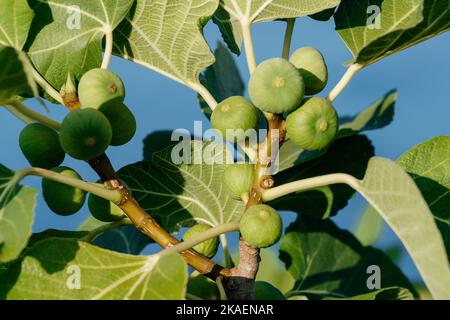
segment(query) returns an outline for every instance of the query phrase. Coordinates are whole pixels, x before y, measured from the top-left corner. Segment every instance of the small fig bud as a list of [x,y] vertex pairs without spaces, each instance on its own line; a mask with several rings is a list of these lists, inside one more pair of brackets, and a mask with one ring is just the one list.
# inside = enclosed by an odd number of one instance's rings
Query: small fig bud
[[239,163],[235,163],[227,166],[223,173],[223,181],[226,189],[233,197],[240,198],[251,190],[253,183],[254,172],[252,164]]
[[60,136],[60,142],[63,150],[73,158],[81,160],[90,160],[103,154],[110,144],[112,137],[112,128],[110,123],[103,113],[97,110],[89,108],[90,109],[78,109],[73,111],[68,114],[61,125]]
[[[74,214],[80,210],[83,206],[85,201],[86,192],[78,188],[73,187],[47,179],[42,179],[42,185],[43,197],[49,208],[56,214],[66,216]],[[52,169],[52,171],[56,172],[68,177],[81,180],[80,175],[72,169],[67,167],[57,167]]]
[[259,115],[257,110],[246,98],[239,96],[234,96],[226,99],[217,105],[212,114],[211,119],[211,123],[212,127],[220,132],[224,139],[231,141],[239,141],[245,139],[245,132],[250,129],[255,129],[259,123]]
[[286,122],[286,129],[289,134],[289,138],[296,144],[306,150],[319,150],[324,148],[330,144],[334,139],[338,130],[338,117],[336,111],[329,100],[317,97],[314,97],[309,99],[297,110],[288,115]]
[[244,240],[254,247],[261,248],[269,247],[276,243],[280,239],[282,231],[282,221],[280,216],[276,210],[265,204],[259,204],[248,208],[242,217],[240,223],[240,231]]
[[[214,257],[217,252],[218,247],[219,243],[219,237],[214,237],[203,242],[193,247],[194,250],[199,253],[210,259]],[[183,237],[183,240],[186,241],[193,238],[210,229],[211,227],[205,224],[197,224],[187,230]]]
[[325,87],[328,81],[328,72],[326,64],[324,58],[318,49],[310,47],[304,47],[296,50],[291,56],[290,61],[295,67],[297,67],[301,74],[305,83],[305,95],[314,95],[322,91]]
[[78,93],[80,102],[83,108],[87,107],[96,109],[100,108],[103,104],[113,102],[123,103],[125,96],[125,89],[122,80],[115,74],[111,71],[99,68],[91,70],[84,74],[80,80],[78,88]]
[[40,123],[33,123],[26,126],[21,132],[19,139],[19,144],[22,151],[26,158],[32,166],[48,169],[58,166],[62,163],[65,157],[65,153],[60,145],[58,132]]
[[300,104],[304,96],[305,89],[302,77],[296,67],[286,60],[281,58],[273,58],[263,62],[256,68],[251,77],[249,83],[249,94],[252,101],[256,106],[263,111],[279,114],[291,111],[297,108]]
[[117,205],[112,202],[92,194],[90,194],[88,198],[88,206],[89,210],[93,217],[100,221],[107,222],[111,222],[116,221],[124,217],[124,213]]

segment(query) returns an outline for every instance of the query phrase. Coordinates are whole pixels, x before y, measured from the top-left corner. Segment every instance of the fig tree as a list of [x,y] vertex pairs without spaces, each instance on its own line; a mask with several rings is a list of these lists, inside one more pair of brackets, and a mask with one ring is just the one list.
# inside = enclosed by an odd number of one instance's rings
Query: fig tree
[[227,191],[234,197],[239,198],[251,190],[253,182],[254,173],[252,164],[238,163],[227,166],[223,173],[223,181]]
[[121,79],[114,73],[105,69],[97,68],[91,70],[84,74],[80,80],[78,88],[78,93],[80,102],[83,108],[87,107],[99,109],[104,103],[115,102],[121,103],[124,101],[125,93],[124,85]]
[[[214,257],[217,252],[218,247],[219,243],[219,237],[214,237],[203,242],[193,247],[194,250],[199,253],[210,259]],[[186,241],[195,237],[211,228],[209,225],[203,224],[197,224],[187,230],[183,237],[183,240]]]
[[104,114],[97,110],[90,108],[86,109],[78,109],[73,111],[68,114],[61,125],[60,136],[60,142],[64,151],[75,159],[84,160],[90,160],[102,154],[107,149],[111,142],[112,138],[112,128],[110,123]]
[[19,138],[19,144],[23,154],[31,165],[31,166],[49,169],[60,165],[63,161],[65,157],[65,153],[60,145],[58,133],[54,130],[40,123],[33,123],[26,126],[21,132]]
[[291,56],[290,61],[300,72],[303,78],[305,85],[305,95],[314,95],[322,91],[326,85],[328,81],[328,72],[326,64],[323,56],[320,51],[314,48],[310,47],[304,47],[296,50]]
[[240,231],[244,240],[248,242],[249,244],[258,248],[262,248],[269,247],[276,243],[280,239],[282,231],[282,221],[280,216],[276,210],[265,204],[258,204],[247,209],[241,219],[240,224]]
[[280,114],[291,111],[299,106],[304,96],[305,90],[303,79],[296,67],[287,60],[280,58],[273,58],[263,62],[256,68],[251,77],[249,83],[249,94],[252,101],[257,107],[263,111]]
[[135,134],[136,130],[136,120],[133,114],[129,108],[122,103],[108,103],[100,108],[100,111],[106,116],[110,123],[112,128],[112,137],[110,145],[117,146],[123,145],[127,143],[132,139]]
[[[66,216],[74,214],[80,210],[83,206],[85,201],[86,192],[78,188],[75,188],[61,183],[46,179],[42,179],[42,187],[43,197],[49,208],[55,213],[59,215]],[[72,169],[67,167],[57,167],[52,169],[52,171],[56,172],[68,177],[81,180],[80,175]]]
[[93,217],[94,217],[98,220],[105,222],[111,222],[116,221],[124,217],[124,213],[117,205],[112,202],[92,194],[90,194],[88,198],[88,206],[89,210]]
[[[253,105],[253,104],[243,97],[239,96],[234,96],[226,99],[219,103],[212,113],[211,122],[212,127],[220,132],[224,139],[233,141],[236,140],[241,140],[245,138],[244,134],[247,130],[256,128],[259,123],[259,115],[257,110]],[[238,130],[241,132],[235,131],[226,131],[229,130]],[[231,132],[232,136],[229,136]]]
[[297,110],[288,115],[286,122],[286,129],[291,140],[296,144],[306,150],[319,150],[324,148],[330,144],[334,139],[338,130],[338,117],[336,111],[329,100],[317,97],[314,97],[309,99]]

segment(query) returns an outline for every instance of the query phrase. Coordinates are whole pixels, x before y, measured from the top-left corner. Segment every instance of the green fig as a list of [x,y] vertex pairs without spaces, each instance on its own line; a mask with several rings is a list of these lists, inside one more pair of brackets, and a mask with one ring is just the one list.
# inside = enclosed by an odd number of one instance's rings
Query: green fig
[[247,209],[241,219],[240,224],[240,231],[244,240],[254,247],[261,248],[269,247],[276,243],[280,239],[282,231],[282,221],[280,216],[276,210],[265,204],[258,204]]
[[288,115],[286,122],[286,128],[290,140],[305,150],[319,150],[328,146],[334,139],[337,133],[339,124],[338,121],[338,116],[330,101],[329,100],[317,97],[314,97],[309,99],[297,110]]
[[223,181],[226,189],[233,197],[239,198],[243,195],[247,193],[251,190],[253,183],[254,172],[252,164],[239,163],[235,163],[227,166],[223,174]]
[[250,129],[256,129],[259,123],[259,115],[257,110],[253,105],[253,104],[243,97],[239,96],[234,96],[226,99],[219,103],[212,113],[211,122],[212,127],[220,132],[224,139],[231,141],[237,140],[239,141],[245,139],[245,132]]
[[123,145],[127,143],[132,139],[136,132],[136,120],[132,112],[128,107],[121,103],[108,103],[98,109],[106,116],[110,123],[112,128],[112,133],[111,146],[118,146]]
[[83,108],[88,107],[97,109],[101,107],[103,104],[112,102],[123,103],[125,96],[125,89],[122,80],[114,73],[105,69],[97,68],[91,70],[84,74],[80,80],[78,88],[78,93],[80,102]]
[[[219,243],[219,237],[214,237],[203,242],[193,247],[194,250],[199,253],[210,259],[214,257],[217,252]],[[186,241],[195,237],[211,228],[209,225],[203,224],[197,224],[187,230],[183,237],[183,240]]]
[[89,210],[93,217],[100,221],[107,222],[111,222],[119,220],[124,217],[124,212],[117,205],[110,201],[104,199],[93,194],[90,194],[88,198],[88,206]]
[[[42,185],[43,197],[49,208],[55,213],[59,215],[66,216],[74,214],[82,208],[85,202],[86,192],[78,188],[76,188],[57,182],[47,179],[42,179]],[[81,180],[80,175],[72,169],[67,167],[57,167],[52,169],[53,172],[56,172],[68,177]]]
[[326,64],[323,56],[320,51],[314,48],[310,47],[304,47],[296,50],[291,56],[290,61],[300,72],[303,78],[305,85],[305,95],[314,95],[322,91],[325,87],[328,81],[328,72]]
[[296,67],[287,60],[280,58],[274,58],[265,61],[258,65],[251,77],[249,83],[249,95],[254,105],[263,111],[278,114],[289,112],[297,108],[300,104],[304,96],[305,90],[303,79]]
[[112,139],[112,127],[105,115],[99,111],[91,108],[87,109],[78,109],[73,111],[68,114],[61,125],[60,136],[60,142],[63,150],[73,158],[81,160],[90,160],[103,154],[110,144]]
[[33,123],[26,126],[21,132],[19,138],[19,144],[22,151],[26,158],[33,167],[38,167],[48,169],[58,166],[62,163],[65,157],[65,153],[60,145],[58,133],[54,130],[40,123]]

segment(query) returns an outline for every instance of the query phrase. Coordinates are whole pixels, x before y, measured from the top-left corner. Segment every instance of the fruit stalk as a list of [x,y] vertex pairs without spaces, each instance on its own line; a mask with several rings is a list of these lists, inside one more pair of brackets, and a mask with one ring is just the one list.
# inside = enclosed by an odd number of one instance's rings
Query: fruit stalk
[[291,18],[286,20],[286,27],[284,41],[283,46],[282,57],[287,60],[289,59],[290,50],[291,46],[291,42],[294,28],[295,24],[295,18]]

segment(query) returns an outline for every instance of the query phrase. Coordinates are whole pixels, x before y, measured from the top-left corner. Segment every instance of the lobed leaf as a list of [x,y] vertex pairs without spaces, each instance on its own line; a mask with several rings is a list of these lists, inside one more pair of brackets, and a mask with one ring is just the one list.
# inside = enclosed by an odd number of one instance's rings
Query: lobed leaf
[[27,0],[0,0],[0,45],[12,47],[18,50],[21,50],[25,44],[34,14],[33,11],[30,7]]

